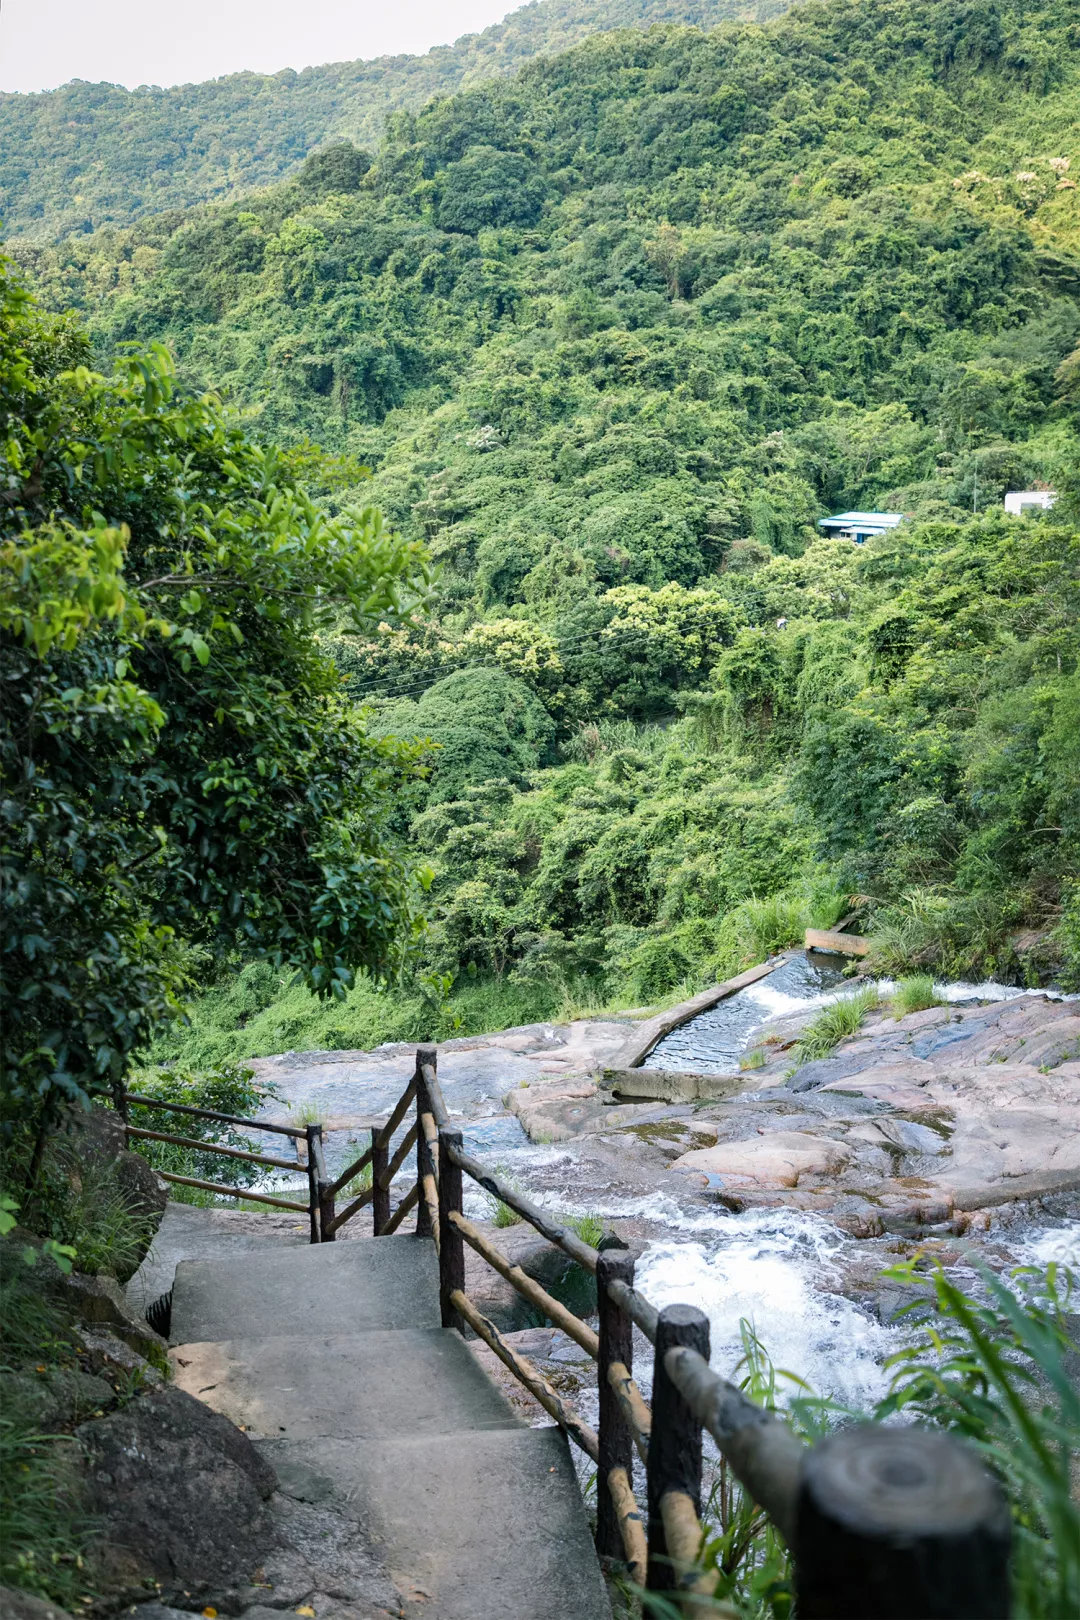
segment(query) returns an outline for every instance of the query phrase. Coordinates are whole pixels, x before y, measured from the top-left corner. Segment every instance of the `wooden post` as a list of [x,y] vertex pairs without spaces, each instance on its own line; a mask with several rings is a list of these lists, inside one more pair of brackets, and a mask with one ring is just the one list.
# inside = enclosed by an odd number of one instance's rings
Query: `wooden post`
[[464,1321],[450,1299],[455,1290],[465,1291],[464,1243],[460,1232],[450,1218],[451,1213],[462,1214],[462,1171],[451,1159],[451,1150],[462,1148],[462,1135],[460,1131],[444,1127],[439,1130],[439,1201],[440,1247],[439,1258],[441,1319],[444,1328],[456,1328],[463,1333]]
[[437,1048],[433,1046],[422,1046],[417,1049],[415,1077],[416,1081],[416,1098],[417,1140],[416,1149],[418,1193],[416,1235],[431,1237],[432,1226],[423,1184],[424,1175],[433,1173],[430,1151],[423,1131],[422,1116],[425,1112],[432,1113],[431,1102],[426,1081],[423,1075],[423,1065],[430,1064],[433,1068],[437,1062]]
[[943,1620],[1004,1620],[1009,1611],[1010,1514],[1000,1488],[971,1448],[941,1431],[866,1425],[835,1432],[806,1453],[801,1470],[794,1541],[796,1608],[801,1620],[908,1620],[915,1616]]
[[310,1243],[315,1244],[321,1241],[319,1210],[319,1196],[315,1144],[317,1134],[321,1131],[321,1126],[309,1124],[305,1129],[310,1226]]
[[372,1132],[372,1164],[373,1190],[372,1203],[374,1236],[380,1235],[390,1218],[390,1194],[388,1186],[384,1188],[380,1186],[380,1179],[389,1168],[389,1145],[380,1139],[379,1129],[375,1128]]
[[632,1322],[607,1295],[607,1283],[618,1279],[632,1288],[635,1265],[633,1256],[625,1250],[610,1249],[601,1252],[597,1264],[598,1331],[599,1457],[597,1480],[596,1548],[601,1557],[624,1560],[625,1553],[618,1509],[610,1488],[609,1479],[612,1469],[623,1468],[628,1481],[633,1479],[633,1441],[629,1426],[607,1375],[611,1362],[621,1362],[632,1370]]
[[677,1587],[678,1578],[667,1545],[661,1503],[666,1491],[682,1492],[691,1499],[699,1519],[701,1511],[702,1442],[700,1425],[666,1371],[663,1358],[674,1346],[689,1345],[707,1360],[709,1356],[709,1326],[707,1316],[692,1306],[672,1305],[659,1312],[656,1335],[652,1398],[652,1424],[647,1465],[648,1539],[647,1589],[655,1591],[671,1591]]

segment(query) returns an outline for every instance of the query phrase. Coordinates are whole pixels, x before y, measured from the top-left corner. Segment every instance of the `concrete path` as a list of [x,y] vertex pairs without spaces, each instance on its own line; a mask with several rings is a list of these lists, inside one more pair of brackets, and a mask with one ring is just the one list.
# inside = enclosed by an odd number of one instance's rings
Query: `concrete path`
[[183,1260],[176,1269],[172,1314],[172,1351],[177,1384],[245,1428],[293,1499],[349,1511],[364,1525],[409,1614],[450,1620],[609,1620],[610,1612],[566,1440],[559,1430],[524,1427],[458,1335],[439,1326],[437,1262],[431,1240],[396,1235],[325,1246],[261,1247],[216,1259]]

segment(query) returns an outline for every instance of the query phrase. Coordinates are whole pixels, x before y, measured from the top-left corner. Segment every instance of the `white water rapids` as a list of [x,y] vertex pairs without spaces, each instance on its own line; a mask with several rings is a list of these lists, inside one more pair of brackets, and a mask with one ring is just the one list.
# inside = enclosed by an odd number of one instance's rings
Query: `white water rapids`
[[[854,1265],[863,1278],[862,1297],[871,1297],[875,1273],[900,1257],[887,1240],[856,1241],[822,1218],[783,1208],[734,1214],[685,1194],[677,1187],[647,1189],[599,1162],[587,1136],[549,1147],[532,1143],[500,1101],[507,1089],[536,1074],[533,1065],[507,1049],[479,1047],[440,1053],[440,1078],[449,1110],[464,1132],[467,1149],[503,1173],[538,1202],[565,1215],[593,1215],[629,1226],[643,1248],[637,1270],[637,1286],[658,1307],[677,1302],[696,1304],[710,1320],[713,1366],[730,1377],[743,1355],[741,1323],[749,1324],[776,1368],[803,1381],[817,1393],[864,1410],[884,1394],[889,1382],[883,1363],[901,1344],[902,1328],[886,1325],[845,1291]],[[835,966],[798,956],[787,960],[770,979],[749,987],[665,1038],[649,1062],[670,1069],[730,1072],[763,1024],[792,1011],[829,1002],[848,992]],[[329,1115],[389,1112],[401,1091],[408,1061],[374,1053],[368,1061],[293,1069],[286,1083],[290,1104],[314,1106]],[[1052,1260],[1080,1269],[1080,1220],[1045,1225],[1007,1226],[994,1237],[999,1264],[1044,1264]],[[1023,992],[989,983],[938,987],[948,1000],[1010,998]],[[363,1140],[336,1131],[327,1139],[331,1169],[340,1168],[363,1147]],[[491,1219],[493,1200],[466,1179],[465,1210],[472,1218]],[[401,1197],[416,1171],[405,1165],[395,1190]],[[961,1284],[978,1280],[961,1268]]]

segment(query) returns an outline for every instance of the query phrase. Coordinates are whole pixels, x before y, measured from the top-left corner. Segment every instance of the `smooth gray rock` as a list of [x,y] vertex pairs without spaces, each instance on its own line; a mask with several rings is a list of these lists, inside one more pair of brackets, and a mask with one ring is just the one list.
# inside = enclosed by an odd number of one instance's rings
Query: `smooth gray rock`
[[231,1423],[180,1389],[163,1389],[151,1393],[98,1421],[82,1425],[75,1433],[85,1456],[88,1506],[102,1528],[102,1570],[98,1580],[113,1597],[143,1596],[148,1583],[158,1583],[162,1600],[193,1599],[251,1580],[251,1572],[272,1543],[272,1518],[265,1504],[276,1483],[271,1465]]

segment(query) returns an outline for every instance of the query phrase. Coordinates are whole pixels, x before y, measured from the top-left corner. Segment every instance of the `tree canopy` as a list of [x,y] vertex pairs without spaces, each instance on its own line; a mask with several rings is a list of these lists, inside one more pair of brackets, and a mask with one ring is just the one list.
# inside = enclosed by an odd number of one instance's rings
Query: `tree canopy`
[[400,955],[413,929],[415,875],[389,825],[393,790],[416,769],[417,750],[368,735],[316,637],[329,621],[361,629],[408,614],[426,594],[426,571],[420,548],[389,533],[372,507],[328,513],[303,492],[294,457],[254,443],[214,397],[180,390],[164,349],[128,355],[112,377],[94,371],[85,338],[70,321],[42,318],[5,261],[0,264],[0,666],[3,682],[4,1093],[16,1101],[57,1088],[76,1098],[116,1082],[130,1051],[177,1010],[194,949],[230,942],[301,972],[316,991],[342,993],[359,969],[383,971]]

